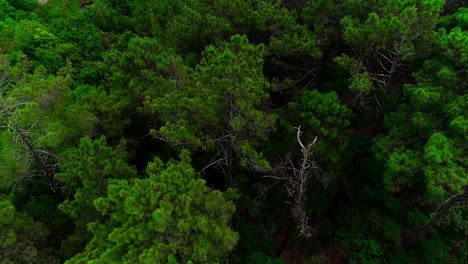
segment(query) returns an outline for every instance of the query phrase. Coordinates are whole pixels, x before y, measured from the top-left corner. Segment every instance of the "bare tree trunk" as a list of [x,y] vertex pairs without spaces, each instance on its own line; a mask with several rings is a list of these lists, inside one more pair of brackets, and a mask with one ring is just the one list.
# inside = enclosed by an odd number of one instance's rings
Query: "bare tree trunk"
[[291,212],[294,220],[296,221],[300,228],[301,233],[304,237],[308,237],[312,236],[312,232],[311,228],[309,224],[309,219],[306,212],[307,204],[308,185],[310,181],[311,176],[315,173],[318,168],[317,164],[311,158],[313,154],[312,148],[316,143],[318,138],[316,136],[313,142],[306,146],[303,144],[300,138],[302,134],[300,127],[298,127],[297,138],[298,142],[301,147],[301,151],[303,155],[301,164],[299,169],[293,169],[294,181],[294,200]]
[[44,161],[42,157],[34,147],[26,135],[19,127],[17,124],[13,124],[13,129],[19,136],[33,158],[36,163],[40,166],[41,170],[46,177],[49,186],[55,194],[56,198],[59,202],[63,202],[65,199],[62,191],[59,185],[54,176],[53,172],[50,168]]
[[231,123],[234,119],[234,110],[235,112],[234,103],[234,98],[233,100],[234,95],[228,91],[227,95],[228,111],[229,118],[228,116],[228,144],[226,152],[226,186],[227,188],[231,188],[233,186],[232,179],[233,162],[234,148],[234,144],[233,140],[234,130],[231,124]]
[[229,145],[227,149],[227,156],[226,165],[227,163],[226,170],[226,186],[227,188],[231,188],[233,186],[232,179],[233,161],[233,146],[232,139],[230,139]]
[[307,203],[308,185],[312,176],[317,175],[319,168],[315,161],[311,159],[313,155],[312,147],[316,144],[318,138],[316,136],[313,142],[306,146],[303,144],[300,138],[302,133],[299,126],[297,129],[297,139],[300,146],[301,147],[302,157],[300,168],[297,168],[294,162],[290,158],[274,170],[273,175],[264,176],[278,180],[285,180],[288,196],[292,198],[291,211],[292,220],[298,224],[301,235],[305,237],[309,237],[313,235],[312,229],[309,224],[309,219],[307,215]]
[[445,217],[453,206],[468,199],[468,185],[463,186],[464,192],[461,194],[456,195],[451,198],[439,208],[437,209],[435,214],[423,227],[418,229],[414,233],[409,235],[410,236],[403,237],[403,244],[405,248],[411,247],[414,243],[418,241],[432,228],[438,223],[439,223],[442,218]]
[[[23,130],[16,124],[9,124],[13,129],[14,133],[18,135],[29,153],[40,168],[42,172],[45,176],[47,180],[49,186],[55,194],[56,199],[60,202],[63,202],[65,199],[64,195],[59,185],[54,176],[53,170],[50,167],[45,161],[37,149],[33,145]],[[13,116],[13,113],[7,105],[5,105],[3,101],[0,101],[0,109],[9,117]]]

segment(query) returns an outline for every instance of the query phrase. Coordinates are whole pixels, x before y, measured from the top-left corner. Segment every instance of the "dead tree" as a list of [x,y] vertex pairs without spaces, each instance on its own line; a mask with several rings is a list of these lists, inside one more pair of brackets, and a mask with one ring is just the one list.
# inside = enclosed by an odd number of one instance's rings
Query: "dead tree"
[[297,129],[297,140],[301,148],[301,160],[297,166],[291,158],[287,158],[284,162],[273,169],[272,174],[265,177],[287,182],[286,183],[286,188],[288,196],[292,198],[291,205],[291,216],[294,222],[299,226],[301,235],[305,237],[311,237],[313,233],[309,223],[309,219],[306,211],[308,186],[312,177],[320,174],[320,168],[313,158],[313,148],[319,137],[315,137],[313,141],[308,145],[304,145],[301,139],[302,132],[301,132],[300,125]]
[[[47,151],[39,149],[29,138],[26,131],[20,128],[18,124],[9,122],[7,126],[19,139],[20,144],[24,147],[27,152],[32,159],[39,167],[42,173],[45,177],[48,185],[55,194],[56,199],[60,202],[63,202],[65,198],[60,186],[60,185],[54,176],[54,170],[58,163],[54,162],[51,163],[47,161],[52,157],[56,162],[57,158]],[[3,101],[0,101],[0,113],[9,117],[13,116],[13,110],[18,106],[10,106],[6,105]]]

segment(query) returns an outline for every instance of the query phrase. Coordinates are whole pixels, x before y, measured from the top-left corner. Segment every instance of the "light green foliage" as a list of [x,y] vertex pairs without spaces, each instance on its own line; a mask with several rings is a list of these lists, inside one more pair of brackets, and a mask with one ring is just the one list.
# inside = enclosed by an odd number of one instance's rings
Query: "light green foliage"
[[468,118],[467,114],[468,110],[468,94],[463,95],[458,97],[446,107],[446,110],[451,119],[449,125],[452,130],[462,136],[465,140],[468,139]]
[[[441,87],[434,87],[422,85],[415,86],[409,85],[405,87],[405,93],[410,99],[410,104],[414,107],[416,111],[426,111],[436,107],[440,109],[441,105],[444,101],[444,97],[442,96],[443,88]],[[450,93],[445,96],[449,97]]]
[[47,26],[36,20],[21,20],[14,28],[14,36],[13,49],[21,51],[31,58],[31,64],[35,67],[42,65],[55,74],[61,67],[65,66],[65,61],[56,50],[58,43],[58,38],[53,34],[51,29]]
[[468,27],[468,8],[464,7],[462,7],[458,9],[458,10],[453,16],[453,17],[457,22],[457,23],[461,28],[466,30]]
[[[423,84],[426,80],[421,79],[422,84],[415,85],[407,85],[404,89],[405,95],[411,108],[404,104],[400,105],[399,112],[388,114],[385,120],[390,131],[386,139],[380,139],[374,149],[381,148],[380,153],[387,152],[382,156],[378,156],[380,160],[386,160],[386,171],[384,175],[384,180],[388,189],[396,191],[405,185],[411,185],[423,170],[428,193],[431,199],[438,200],[461,192],[461,187],[467,183],[466,164],[465,157],[459,136],[466,137],[465,115],[467,107],[464,101],[465,95],[457,97],[455,95],[456,89],[449,89],[443,86],[436,87]],[[446,133],[433,133],[444,126]],[[449,121],[441,120],[440,113],[444,114]],[[446,82],[448,88],[458,82]],[[434,77],[439,83],[440,74]],[[403,141],[412,143],[405,147]],[[433,61],[428,68],[435,65]],[[418,78],[422,78],[423,71]],[[442,86],[445,82],[440,82]]]
[[158,98],[149,98],[148,107],[157,112],[165,124],[159,131],[164,138],[174,145],[185,146],[193,148],[204,147],[214,148],[218,140],[224,146],[234,144],[243,162],[252,163],[261,170],[269,169],[267,164],[254,148],[257,143],[266,139],[275,121],[275,116],[264,111],[268,94],[269,84],[262,75],[262,64],[263,45],[256,46],[249,43],[246,37],[236,35],[232,37],[230,42],[219,47],[209,46],[203,54],[203,58],[177,92],[168,93]]
[[138,30],[142,35],[147,36],[153,34],[157,36],[159,32],[163,31],[163,26],[167,24],[169,20],[175,16],[177,11],[183,10],[182,9],[184,1],[179,0],[173,1],[164,1],[152,0],[150,1],[135,1],[136,3],[132,7],[132,11],[134,16],[135,24]]
[[424,150],[424,158],[428,165],[424,170],[426,177],[428,187],[428,191],[430,195],[435,197],[449,195],[454,195],[462,192],[462,186],[468,184],[468,174],[466,170],[468,163],[464,160],[460,149],[457,148],[453,141],[446,137],[441,133],[434,133],[429,139]]
[[185,263],[189,260],[199,263],[214,262],[220,261],[229,251],[233,249],[238,239],[238,235],[230,229],[228,225],[230,218],[234,211],[234,205],[230,202],[226,201],[221,192],[208,189],[189,163],[190,159],[188,153],[184,151],[181,155],[181,161],[170,161],[164,165],[158,158],[147,166],[148,179],[116,180],[109,182],[107,197],[96,199],[94,203],[98,211],[109,218],[108,222],[90,224],[89,227],[94,236],[84,252],[71,259],[66,263],[112,263],[116,262],[129,263],[163,263],[171,259],[175,263],[174,259],[181,263]]
[[314,147],[314,157],[319,163],[322,169],[328,173],[327,178],[336,173],[340,174],[343,167],[343,162],[347,159],[346,154],[348,146],[349,136],[349,130],[351,110],[345,105],[341,101],[335,91],[321,93],[317,90],[306,91],[306,92],[295,101],[291,102],[284,111],[281,121],[290,134],[288,136],[294,144],[297,144],[294,127],[301,126],[301,130],[304,134],[302,138],[304,144],[310,144],[317,136],[318,140]]
[[294,54],[304,54],[314,57],[319,56],[320,52],[315,45],[315,39],[305,26],[299,24],[295,14],[280,5],[280,1],[273,0],[261,1],[242,1],[238,0],[232,1],[221,0],[211,1],[202,0],[192,1],[178,0],[180,1],[147,1],[134,6],[134,13],[139,20],[136,23],[139,32],[146,36],[150,35],[161,39],[182,51],[193,51],[200,52],[211,42],[227,41],[231,35],[244,34],[266,44],[273,53],[285,55]]
[[315,136],[321,136],[335,138],[340,135],[338,134],[351,123],[347,120],[351,113],[350,109],[341,104],[336,92],[322,93],[316,90],[306,92],[298,103],[290,103],[289,110],[296,113],[300,113],[300,122],[306,129],[310,129]]
[[425,0],[419,2],[412,0],[407,1],[384,1],[379,5],[371,6],[372,12],[369,13],[367,18],[363,23],[356,19],[350,16],[346,16],[341,20],[341,24],[344,30],[343,38],[347,43],[356,48],[361,55],[368,56],[372,52],[382,51],[389,55],[388,50],[396,52],[401,58],[406,59],[414,55],[414,42],[420,38],[425,38],[430,35],[444,3],[442,0]]
[[177,90],[179,78],[183,78],[183,68],[181,64],[181,58],[177,56],[171,49],[165,49],[158,39],[151,38],[139,37],[127,32],[119,37],[118,43],[110,50],[103,55],[105,61],[100,65],[100,69],[106,74],[106,81],[104,85],[97,87],[96,92],[101,93],[100,100],[96,102],[99,110],[104,117],[102,121],[105,133],[109,136],[119,135],[122,131],[130,122],[129,114],[137,110],[142,110],[143,102],[155,96],[159,96],[165,92]]
[[37,140],[42,147],[48,147],[57,149],[73,142],[78,142],[83,135],[91,134],[96,120],[95,116],[90,112],[89,106],[75,101],[70,90],[72,80],[69,75],[56,77],[46,74],[44,67],[39,67],[33,75],[26,75],[24,79],[17,83],[11,101],[6,103],[12,105],[19,104],[10,121],[17,124],[24,129],[29,130],[30,136],[32,140]]
[[347,70],[350,74],[349,83],[349,89],[353,91],[358,93],[369,94],[373,88],[373,84],[369,74],[366,69],[359,60],[355,59],[344,54],[335,58],[334,57],[334,62],[340,67]]
[[468,62],[468,50],[467,46],[468,42],[468,33],[464,30],[459,27],[455,27],[450,32],[446,32],[444,29],[439,30],[436,35],[436,40],[438,44],[439,44],[441,48],[446,49],[445,54],[451,58],[456,65],[466,65]]
[[[127,82],[129,87],[134,93],[145,97],[145,100],[151,100],[152,97],[172,92],[177,93],[180,86],[184,83],[185,73],[188,70],[184,65],[181,57],[177,55],[172,49],[165,48],[158,39],[152,38],[132,37],[131,34],[122,39],[122,44],[127,44],[126,50],[123,52],[117,49],[111,50],[106,58],[112,69],[116,81]],[[123,42],[129,37],[128,43]]]
[[418,158],[412,150],[407,150],[402,153],[396,151],[390,154],[386,163],[386,169],[383,178],[385,186],[388,190],[397,191],[401,190],[402,186],[411,186],[413,182],[417,175],[417,173],[420,168],[420,164]]
[[[369,99],[363,97],[371,94],[375,105],[382,111],[387,103],[388,97],[392,92],[389,86],[400,70],[402,64],[412,60],[416,53],[416,47],[420,49],[419,54],[430,53],[427,49],[422,50],[426,43],[432,40],[432,31],[435,26],[444,3],[444,1],[438,0],[416,1],[410,0],[408,1],[388,1],[361,3],[370,10],[366,20],[362,21],[362,14],[357,17],[350,14],[341,19],[340,23],[343,29],[343,40],[354,50],[350,55],[342,54],[334,59],[335,63],[350,73],[349,84],[349,89],[357,94],[360,105],[367,109]],[[348,4],[355,1],[347,1]]]
[[9,190],[13,187],[15,183],[22,180],[22,177],[26,176],[28,171],[29,165],[29,160],[21,159],[21,156],[25,154],[23,149],[11,140],[12,136],[9,131],[3,131],[0,135],[0,190]]
[[[0,98],[2,105],[1,109],[2,113],[1,122],[3,127],[2,136],[2,146],[11,146],[2,150],[1,166],[5,172],[2,176],[2,188],[13,187],[11,183],[24,181],[30,176],[35,175],[34,170],[38,165],[31,150],[26,145],[26,141],[30,142],[33,149],[40,154],[47,163],[51,160],[51,165],[56,161],[55,154],[63,150],[66,146],[78,141],[82,134],[91,133],[94,125],[94,116],[85,110],[85,106],[76,104],[69,96],[71,79],[67,76],[56,77],[46,74],[44,67],[37,68],[34,74],[28,74],[22,70],[17,73],[18,67],[7,67],[2,73],[9,85],[4,87]],[[19,135],[17,129],[21,130],[27,141]],[[23,61],[23,65],[28,63]]]
[[420,175],[424,175],[428,198],[433,201],[441,201],[452,195],[460,193],[463,185],[467,183],[466,164],[466,153],[463,140],[466,136],[466,113],[468,109],[466,102],[466,80],[466,47],[466,33],[462,32],[459,27],[455,27],[447,34],[445,29],[441,29],[434,33],[432,41],[435,50],[440,52],[439,56],[426,60],[419,71],[414,74],[418,84],[404,86],[404,100],[395,111],[386,115],[385,122],[389,132],[387,136],[378,140],[374,147],[377,159],[386,163],[384,178],[387,189],[397,191],[403,186],[410,186]]
[[105,137],[102,137],[98,140],[92,140],[88,137],[82,138],[78,147],[70,149],[64,154],[65,157],[60,166],[60,172],[56,174],[56,178],[64,183],[63,191],[71,196],[59,206],[60,210],[68,214],[74,221],[78,235],[68,237],[67,246],[67,250],[74,252],[84,244],[90,240],[89,234],[85,236],[87,224],[100,218],[99,214],[93,206],[93,201],[98,198],[106,195],[108,182],[112,179],[128,179],[136,176],[136,171],[126,163],[125,142],[121,142],[121,144],[114,149],[107,145]]
[[124,141],[114,149],[108,146],[106,142],[106,138],[102,137],[98,140],[92,140],[88,137],[85,137],[80,140],[80,145],[76,148],[68,150],[60,167],[60,172],[55,176],[64,183],[64,191],[75,194],[73,199],[67,200],[60,208],[69,214],[74,218],[84,219],[83,215],[87,215],[86,219],[91,217],[93,209],[92,203],[95,199],[106,194],[107,184],[110,179],[115,179],[132,178],[136,174],[135,170],[126,163],[125,145]]
[[[433,133],[429,132],[438,124],[431,123],[432,119],[425,119],[421,122],[427,123],[430,126],[421,131],[421,125],[414,123],[414,116],[413,123],[399,119],[400,125],[394,127],[389,136],[379,139],[374,145],[373,149],[378,160],[385,161],[385,172],[383,177],[386,188],[393,191],[398,191],[405,186],[411,186],[420,175],[424,172],[428,194],[431,199],[438,200],[461,192],[462,185],[467,184],[468,179],[465,168],[466,164],[463,151],[454,141],[447,137],[442,133]],[[422,137],[418,135],[428,135],[425,133],[431,133],[427,141],[419,142],[414,141],[408,146],[420,147],[416,149],[404,148],[401,144],[407,140],[405,137],[411,135],[392,133],[399,130],[409,125],[416,132],[415,137]]]

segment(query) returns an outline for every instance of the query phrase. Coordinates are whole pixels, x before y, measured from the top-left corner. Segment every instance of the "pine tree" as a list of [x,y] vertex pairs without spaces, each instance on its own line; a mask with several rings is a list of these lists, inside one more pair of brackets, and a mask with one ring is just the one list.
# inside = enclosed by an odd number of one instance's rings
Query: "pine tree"
[[177,161],[172,160],[165,164],[157,158],[153,162],[148,164],[147,170],[148,178],[143,179],[119,180],[113,180],[109,182],[107,196],[95,200],[94,204],[98,210],[108,221],[91,223],[88,227],[94,237],[83,252],[70,259],[67,263],[106,263],[121,262],[144,263],[185,263],[190,260],[196,263],[216,262],[222,260],[234,248],[239,236],[229,228],[229,222],[235,208],[232,202],[226,200],[221,192],[210,190],[191,166],[188,152],[184,151],[180,156],[181,160]]

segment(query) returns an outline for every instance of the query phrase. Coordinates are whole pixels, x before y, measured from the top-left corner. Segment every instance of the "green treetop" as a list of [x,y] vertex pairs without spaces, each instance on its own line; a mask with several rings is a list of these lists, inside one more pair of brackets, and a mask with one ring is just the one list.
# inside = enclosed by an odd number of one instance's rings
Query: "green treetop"
[[209,189],[191,166],[188,153],[184,151],[180,156],[181,161],[170,161],[166,164],[157,158],[147,166],[148,178],[142,179],[120,180],[114,180],[109,183],[107,196],[95,200],[94,204],[100,213],[110,220],[101,223],[97,222],[90,224],[89,228],[94,237],[83,252],[66,262],[68,263],[173,263],[177,262],[184,263],[191,260],[197,263],[217,262],[221,260],[233,249],[237,242],[239,236],[229,228],[229,222],[235,208],[232,202],[226,201],[222,193],[218,191],[213,191]]
[[231,175],[234,156],[239,157],[243,165],[258,170],[268,170],[269,166],[262,154],[255,151],[255,146],[267,137],[272,128],[275,121],[275,116],[265,111],[268,98],[268,90],[270,85],[263,75],[262,70],[264,49],[263,45],[254,45],[249,43],[246,37],[237,35],[232,37],[231,41],[219,47],[209,46],[205,51],[200,63],[186,78],[186,82],[181,85],[180,91],[171,92],[156,98],[148,98],[147,106],[157,112],[165,124],[159,131],[162,137],[170,143],[176,145],[194,148],[215,149],[219,152],[225,164],[227,184],[231,185]]

